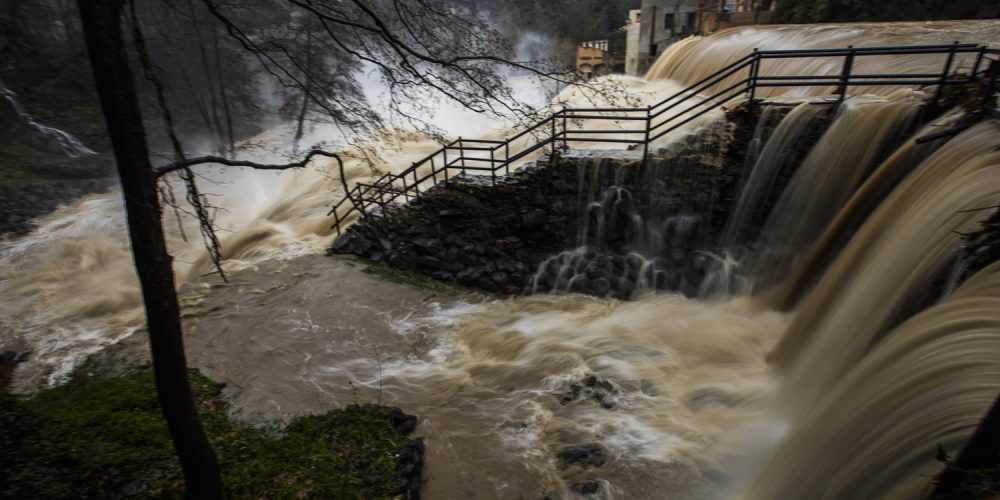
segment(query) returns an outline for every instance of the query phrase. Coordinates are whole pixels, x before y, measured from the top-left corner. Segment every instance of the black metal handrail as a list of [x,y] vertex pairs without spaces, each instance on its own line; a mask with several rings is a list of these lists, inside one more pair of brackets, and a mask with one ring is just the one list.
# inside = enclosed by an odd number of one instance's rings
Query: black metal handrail
[[[397,174],[387,173],[369,183],[357,182],[329,212],[335,218],[334,226],[339,234],[346,219],[353,211],[365,215],[374,206],[385,207],[402,199],[406,201],[420,195],[421,190],[449,180],[451,173],[485,172],[495,186],[499,171],[509,174],[512,165],[546,147],[554,155],[559,147],[567,149],[572,142],[625,144],[643,147],[642,158],[648,157],[650,143],[741,96],[746,96],[750,106],[757,102],[757,89],[781,87],[833,87],[837,103],[843,101],[851,87],[878,86],[936,86],[935,102],[945,86],[978,82],[987,62],[990,66],[988,81],[995,89],[1000,65],[1000,51],[983,45],[955,43],[947,45],[938,45],[791,50],[755,50],[655,104],[640,108],[563,108],[509,138],[496,140],[458,138]],[[940,54],[946,58],[940,73],[854,73],[854,65],[859,58],[877,56]],[[843,58],[840,73],[813,75],[779,75],[761,74],[761,67],[767,59],[812,58]],[[570,127],[584,121],[616,122],[645,122],[643,127],[588,129]],[[963,54],[976,55],[972,67],[965,73],[955,69],[956,57]]]

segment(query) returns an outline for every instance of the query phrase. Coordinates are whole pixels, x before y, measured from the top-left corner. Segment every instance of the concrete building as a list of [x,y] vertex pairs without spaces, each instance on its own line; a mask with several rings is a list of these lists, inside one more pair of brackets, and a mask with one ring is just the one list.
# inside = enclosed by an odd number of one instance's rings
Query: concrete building
[[[707,6],[705,0],[642,0],[638,49],[638,71],[644,71],[667,46],[680,39],[693,34],[697,31],[698,13]],[[708,2],[709,7],[713,10],[717,7],[717,1]]]
[[609,69],[608,52],[608,40],[593,41],[583,42],[578,46],[576,56],[576,65],[577,73],[582,77],[588,79],[595,76],[600,76],[608,73]]
[[776,8],[777,0],[719,0],[718,12],[744,12],[767,11],[772,11]]
[[639,76],[640,69],[639,64],[640,23],[641,17],[641,9],[629,10],[629,18],[628,23],[625,27],[626,35],[626,64],[625,73],[632,76]]
[[729,27],[771,23],[775,18],[773,14],[779,0],[642,0],[640,12],[636,18],[639,22],[638,34],[633,37],[630,23],[626,54],[626,72],[631,75],[640,76],[670,44],[678,40],[693,35],[705,35]]
[[704,34],[709,34],[726,28],[751,25],[770,24],[777,22],[777,16],[775,10],[779,0],[719,0],[719,7],[716,12],[702,12],[699,18],[699,31]]

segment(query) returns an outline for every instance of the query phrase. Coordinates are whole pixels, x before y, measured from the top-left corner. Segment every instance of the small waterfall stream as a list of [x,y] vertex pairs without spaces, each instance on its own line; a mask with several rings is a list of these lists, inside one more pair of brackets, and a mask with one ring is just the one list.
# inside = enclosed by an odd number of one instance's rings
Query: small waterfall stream
[[62,130],[39,123],[23,106],[18,99],[17,94],[8,88],[0,80],[0,92],[11,106],[16,113],[21,118],[31,127],[40,133],[52,139],[53,143],[67,156],[73,158],[90,155],[97,154],[96,152],[86,146],[78,139],[69,133]]

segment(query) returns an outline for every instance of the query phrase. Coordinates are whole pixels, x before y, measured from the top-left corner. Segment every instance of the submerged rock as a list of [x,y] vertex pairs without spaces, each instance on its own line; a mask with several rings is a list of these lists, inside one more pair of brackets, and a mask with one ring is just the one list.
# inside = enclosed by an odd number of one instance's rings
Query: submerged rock
[[593,467],[595,468],[603,466],[607,460],[607,450],[599,443],[584,443],[565,447],[557,454],[561,467],[568,467],[574,465],[584,467]]

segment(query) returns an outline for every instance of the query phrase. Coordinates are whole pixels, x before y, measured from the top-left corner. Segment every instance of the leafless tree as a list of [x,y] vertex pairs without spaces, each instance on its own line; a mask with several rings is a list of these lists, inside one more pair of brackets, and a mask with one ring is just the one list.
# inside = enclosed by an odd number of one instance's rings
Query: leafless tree
[[[88,50],[121,180],[134,258],[142,290],[157,388],[168,426],[184,470],[188,497],[217,498],[223,493],[219,467],[197,418],[187,377],[180,317],[170,254],[167,250],[161,220],[163,202],[173,203],[172,190],[159,191],[157,180],[170,172],[179,174],[217,269],[221,272],[221,254],[206,199],[199,190],[192,169],[204,164],[274,170],[303,167],[317,155],[340,159],[338,153],[313,149],[300,159],[280,165],[233,159],[232,75],[227,74],[226,64],[243,68],[248,59],[299,102],[299,121],[310,111],[348,130],[355,139],[376,136],[390,128],[384,115],[371,109],[354,74],[365,65],[378,73],[390,91],[392,111],[406,123],[429,130],[433,128],[424,118],[440,99],[449,99],[475,111],[522,118],[530,117],[533,111],[514,100],[503,71],[522,71],[569,83],[571,76],[551,71],[531,61],[514,61],[510,44],[489,26],[440,0],[191,0],[181,12],[178,1],[153,4],[122,0],[78,0]],[[173,62],[197,61],[203,73],[197,81],[185,67],[177,70],[188,92],[188,105],[193,105],[228,155],[189,156],[176,130],[171,101],[183,93],[165,83],[163,67],[171,61],[157,60],[154,54],[167,54]],[[153,85],[157,109],[173,151],[173,163],[152,167],[139,99],[127,52],[129,38],[148,81]],[[153,14],[161,19],[192,20],[194,55],[168,50],[151,50],[144,28]],[[239,58],[221,48],[230,42],[242,50]],[[132,36],[124,35],[121,22],[129,20]]]

